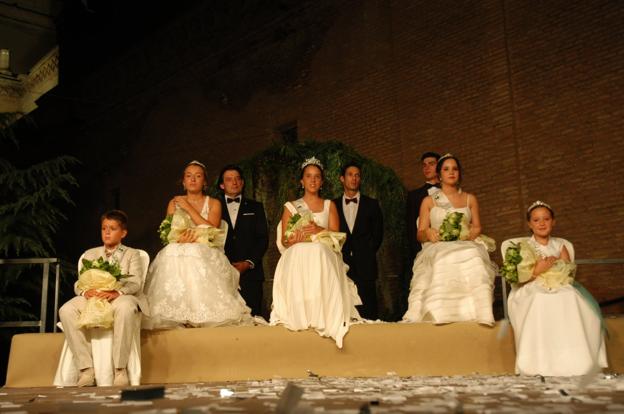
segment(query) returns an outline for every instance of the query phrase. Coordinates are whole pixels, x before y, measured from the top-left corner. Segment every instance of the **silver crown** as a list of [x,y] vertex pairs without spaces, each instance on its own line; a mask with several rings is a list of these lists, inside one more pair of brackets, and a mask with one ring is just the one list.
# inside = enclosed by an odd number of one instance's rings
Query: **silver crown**
[[538,200],[531,204],[527,210],[527,212],[531,212],[534,209],[538,207],[544,207],[552,211],[552,207],[548,204],[539,200]]
[[453,154],[449,153],[447,153],[443,155],[437,161],[438,163],[443,162],[444,159],[449,158],[454,158]]
[[206,169],[206,166],[202,163],[201,162],[196,160],[193,160],[186,165],[188,166],[193,165],[197,165],[203,168],[204,169]]
[[314,165],[318,167],[322,170],[324,169],[324,168],[320,160],[313,156],[313,157],[307,159],[301,164],[301,168],[302,170],[306,167],[310,165]]

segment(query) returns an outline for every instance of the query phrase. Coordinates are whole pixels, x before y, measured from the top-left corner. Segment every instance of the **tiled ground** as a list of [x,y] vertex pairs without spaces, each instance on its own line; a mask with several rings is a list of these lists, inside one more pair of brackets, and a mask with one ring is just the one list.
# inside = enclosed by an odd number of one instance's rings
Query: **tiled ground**
[[276,412],[282,394],[288,394],[292,413],[529,413],[567,413],[624,412],[624,377],[601,374],[591,378],[554,378],[502,376],[426,377],[400,378],[392,375],[376,378],[343,378],[333,377],[319,378],[312,375],[308,379],[289,381],[304,392],[298,401],[296,387],[284,392],[289,380],[280,379],[226,383],[171,384],[166,386],[165,398],[146,401],[120,401],[120,390],[116,388],[58,388],[0,389],[0,412],[48,413],[53,412],[82,412],[113,413],[130,412],[147,414],[158,413],[232,413],[241,412],[264,413]]

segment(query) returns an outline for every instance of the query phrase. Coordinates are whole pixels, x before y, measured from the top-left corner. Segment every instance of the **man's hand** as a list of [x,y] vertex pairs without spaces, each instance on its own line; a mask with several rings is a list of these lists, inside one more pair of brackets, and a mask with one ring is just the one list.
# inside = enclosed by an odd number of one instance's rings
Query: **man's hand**
[[251,268],[251,264],[249,262],[245,261],[241,261],[239,262],[235,262],[231,263],[233,267],[234,267],[238,270],[240,274],[242,274]]

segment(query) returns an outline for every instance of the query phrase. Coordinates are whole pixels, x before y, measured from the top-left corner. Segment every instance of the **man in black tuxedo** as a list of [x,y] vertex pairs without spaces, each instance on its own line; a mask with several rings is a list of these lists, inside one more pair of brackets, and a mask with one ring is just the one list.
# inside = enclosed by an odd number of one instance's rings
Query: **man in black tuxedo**
[[425,180],[425,184],[418,188],[409,192],[407,199],[407,215],[406,219],[407,223],[408,239],[410,250],[410,263],[412,263],[416,255],[421,249],[421,245],[417,238],[417,227],[416,223],[419,216],[421,203],[433,190],[431,188],[440,186],[436,172],[436,168],[437,162],[440,157],[439,153],[431,152],[425,152],[421,157],[422,170]]
[[417,239],[417,221],[419,216],[421,203],[429,194],[437,189],[439,184],[438,178],[436,172],[436,166],[440,156],[437,152],[424,152],[421,157],[422,170],[425,180],[425,184],[418,188],[409,192],[407,198],[407,209],[406,220],[407,236],[409,247],[409,256],[404,273],[403,288],[403,292],[401,300],[401,305],[407,309],[407,300],[409,293],[412,276],[412,265],[417,254],[422,248],[420,243]]
[[225,246],[225,253],[231,263],[240,273],[240,279],[241,295],[252,310],[252,315],[262,315],[262,301],[264,276],[262,259],[268,247],[268,234],[266,218],[262,203],[246,198],[242,194],[244,186],[241,169],[235,165],[227,165],[220,172],[219,185],[224,194],[220,198],[222,205],[222,216],[229,226]]
[[343,166],[340,177],[344,190],[343,196],[334,200],[339,215],[340,225],[340,231],[347,233],[347,238],[342,249],[343,259],[349,266],[348,276],[354,281],[363,304],[357,308],[361,316],[367,319],[378,319],[378,310],[376,284],[378,270],[377,266],[376,253],[382,243],[383,235],[383,222],[381,210],[377,200],[360,194],[361,172],[360,166],[354,163],[348,163]]

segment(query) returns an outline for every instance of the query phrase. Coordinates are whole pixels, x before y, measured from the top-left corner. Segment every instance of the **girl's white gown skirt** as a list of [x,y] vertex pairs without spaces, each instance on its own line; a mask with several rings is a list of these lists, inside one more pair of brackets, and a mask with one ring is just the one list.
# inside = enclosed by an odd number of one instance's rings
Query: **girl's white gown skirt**
[[571,376],[588,374],[602,367],[607,367],[606,351],[600,318],[578,291],[571,284],[550,292],[537,282],[531,282],[521,287],[512,289],[508,299],[508,305],[510,321],[513,327],[516,347],[516,373],[526,375]]
[[273,305],[270,319],[271,325],[282,324],[290,330],[304,330],[312,327],[322,336],[334,338],[338,347],[342,347],[343,338],[348,331],[351,321],[361,319],[354,305],[362,304],[355,285],[346,275],[347,267],[340,256],[325,244],[314,242],[303,242],[296,244],[285,250],[276,267],[273,288]]
[[492,309],[495,271],[485,247],[481,243],[470,241],[453,241],[450,242],[425,243],[422,250],[416,257],[413,267],[413,273],[408,300],[408,309],[402,320],[406,322],[431,322],[439,324],[466,321],[473,321],[493,326],[494,320]]
[[151,317],[143,319],[143,329],[171,328],[183,325],[200,326],[216,326],[232,324],[251,324],[250,310],[239,293],[239,273],[230,263],[224,253],[219,249],[200,243],[171,243],[161,250],[150,267],[145,287],[145,291],[150,307]]

